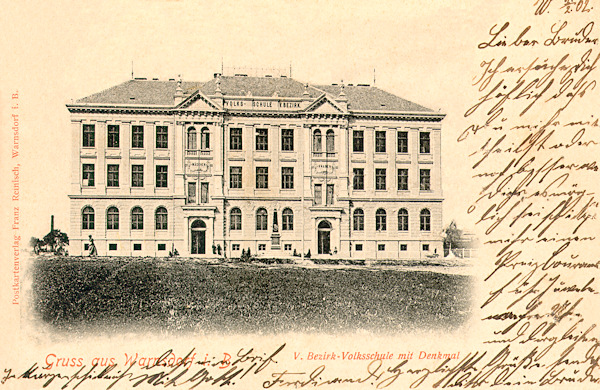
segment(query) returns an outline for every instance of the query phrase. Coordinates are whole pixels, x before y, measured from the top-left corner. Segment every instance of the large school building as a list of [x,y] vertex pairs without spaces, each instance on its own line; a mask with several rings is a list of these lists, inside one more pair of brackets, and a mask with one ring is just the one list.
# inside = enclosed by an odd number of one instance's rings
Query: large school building
[[263,257],[288,257],[310,253],[312,258],[392,259],[414,259],[442,255],[441,123],[444,115],[369,85],[310,85],[285,77],[214,76],[209,82],[192,82],[133,79],[67,105],[71,115],[72,159],[70,254],[87,254],[91,235],[100,255],[165,256],[174,249],[183,257],[239,257],[244,249]]

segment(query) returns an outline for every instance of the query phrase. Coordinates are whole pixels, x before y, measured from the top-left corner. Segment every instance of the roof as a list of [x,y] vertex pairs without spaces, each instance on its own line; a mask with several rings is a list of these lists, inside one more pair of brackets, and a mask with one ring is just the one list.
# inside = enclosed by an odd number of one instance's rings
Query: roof
[[[274,77],[220,76],[221,83],[220,86],[222,93],[226,96],[245,96],[250,92],[252,96],[263,97],[272,97],[276,92],[279,97],[286,97],[290,98],[297,97],[302,97],[305,89],[305,84],[287,77]],[[216,88],[216,79],[212,79],[202,85],[201,90],[205,95],[214,95]],[[308,90],[310,98],[315,99],[323,93],[314,88],[309,86]]]
[[[378,111],[376,110],[387,111],[425,112],[433,112],[433,110],[409,101],[375,87],[367,86],[344,86],[344,92],[348,100],[349,105],[351,110]],[[337,85],[317,85],[315,87],[335,97],[339,95],[341,91],[341,86]]]
[[[277,96],[285,98],[302,98],[306,89],[310,98],[314,99],[325,93],[334,98],[339,97],[342,87],[338,85],[321,85],[309,86],[293,79],[285,77],[258,77],[236,76],[220,76],[220,88],[224,96],[243,96],[268,97]],[[115,104],[138,105],[173,106],[175,93],[177,88],[177,82],[172,80],[166,81],[139,79],[133,79],[78,100],[77,103],[90,104]],[[433,112],[433,110],[409,101],[375,87],[367,86],[345,86],[344,90],[350,110],[371,111]],[[207,82],[181,82],[185,98],[198,90],[208,96],[214,96],[217,88],[217,79],[214,78]]]
[[[133,79],[109,88],[105,90],[78,100],[77,103],[106,104],[118,104],[155,105],[172,106],[174,101],[173,97],[177,88],[177,83],[174,81],[167,81],[145,80]],[[202,86],[202,83],[194,82],[182,82],[182,88],[185,93],[191,94]]]

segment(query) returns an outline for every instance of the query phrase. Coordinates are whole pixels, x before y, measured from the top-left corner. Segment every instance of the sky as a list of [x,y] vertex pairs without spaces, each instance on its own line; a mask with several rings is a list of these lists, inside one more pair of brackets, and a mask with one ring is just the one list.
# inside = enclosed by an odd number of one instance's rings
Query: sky
[[[205,2],[148,0],[88,2],[59,0],[51,2],[24,1],[4,3],[0,23],[3,38],[0,62],[0,122],[4,128],[10,116],[8,105],[11,94],[19,90],[21,119],[22,187],[23,220],[32,235],[42,236],[49,231],[50,215],[55,215],[55,227],[69,231],[69,205],[67,195],[70,182],[70,120],[65,104],[127,80],[131,77],[132,65],[136,77],[168,79],[180,76],[185,80],[201,81],[210,79],[222,67],[289,68],[291,63],[293,79],[314,84],[345,83],[373,83],[374,69],[377,87],[448,115],[443,123],[444,223],[454,219],[469,224],[465,216],[465,198],[457,189],[465,190],[466,159],[454,145],[464,125],[464,89],[468,88],[477,66],[470,58],[476,45],[472,30],[481,31],[472,1],[435,2],[411,1],[396,2],[388,1],[277,1]],[[10,163],[2,165],[2,176],[10,174]],[[5,157],[10,150],[3,146],[2,153]]]

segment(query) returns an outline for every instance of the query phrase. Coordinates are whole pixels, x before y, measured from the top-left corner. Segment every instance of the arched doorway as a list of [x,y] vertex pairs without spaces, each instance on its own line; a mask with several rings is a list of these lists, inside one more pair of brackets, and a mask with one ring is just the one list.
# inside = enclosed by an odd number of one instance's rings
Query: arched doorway
[[318,254],[328,254],[332,251],[330,250],[331,232],[332,228],[330,222],[324,220],[319,223],[318,228]]
[[191,254],[206,254],[206,226],[205,222],[197,218],[191,225]]

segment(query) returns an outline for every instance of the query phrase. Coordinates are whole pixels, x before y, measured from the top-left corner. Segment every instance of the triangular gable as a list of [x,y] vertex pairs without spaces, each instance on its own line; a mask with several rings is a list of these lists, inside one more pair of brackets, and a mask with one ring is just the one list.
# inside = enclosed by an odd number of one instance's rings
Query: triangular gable
[[329,96],[327,94],[323,94],[319,97],[311,104],[305,109],[305,112],[315,113],[320,114],[335,114],[346,113],[346,110],[339,106],[339,104]]
[[179,104],[176,109],[180,110],[191,111],[223,111],[223,108],[205,95],[201,91],[196,91],[186,99]]

